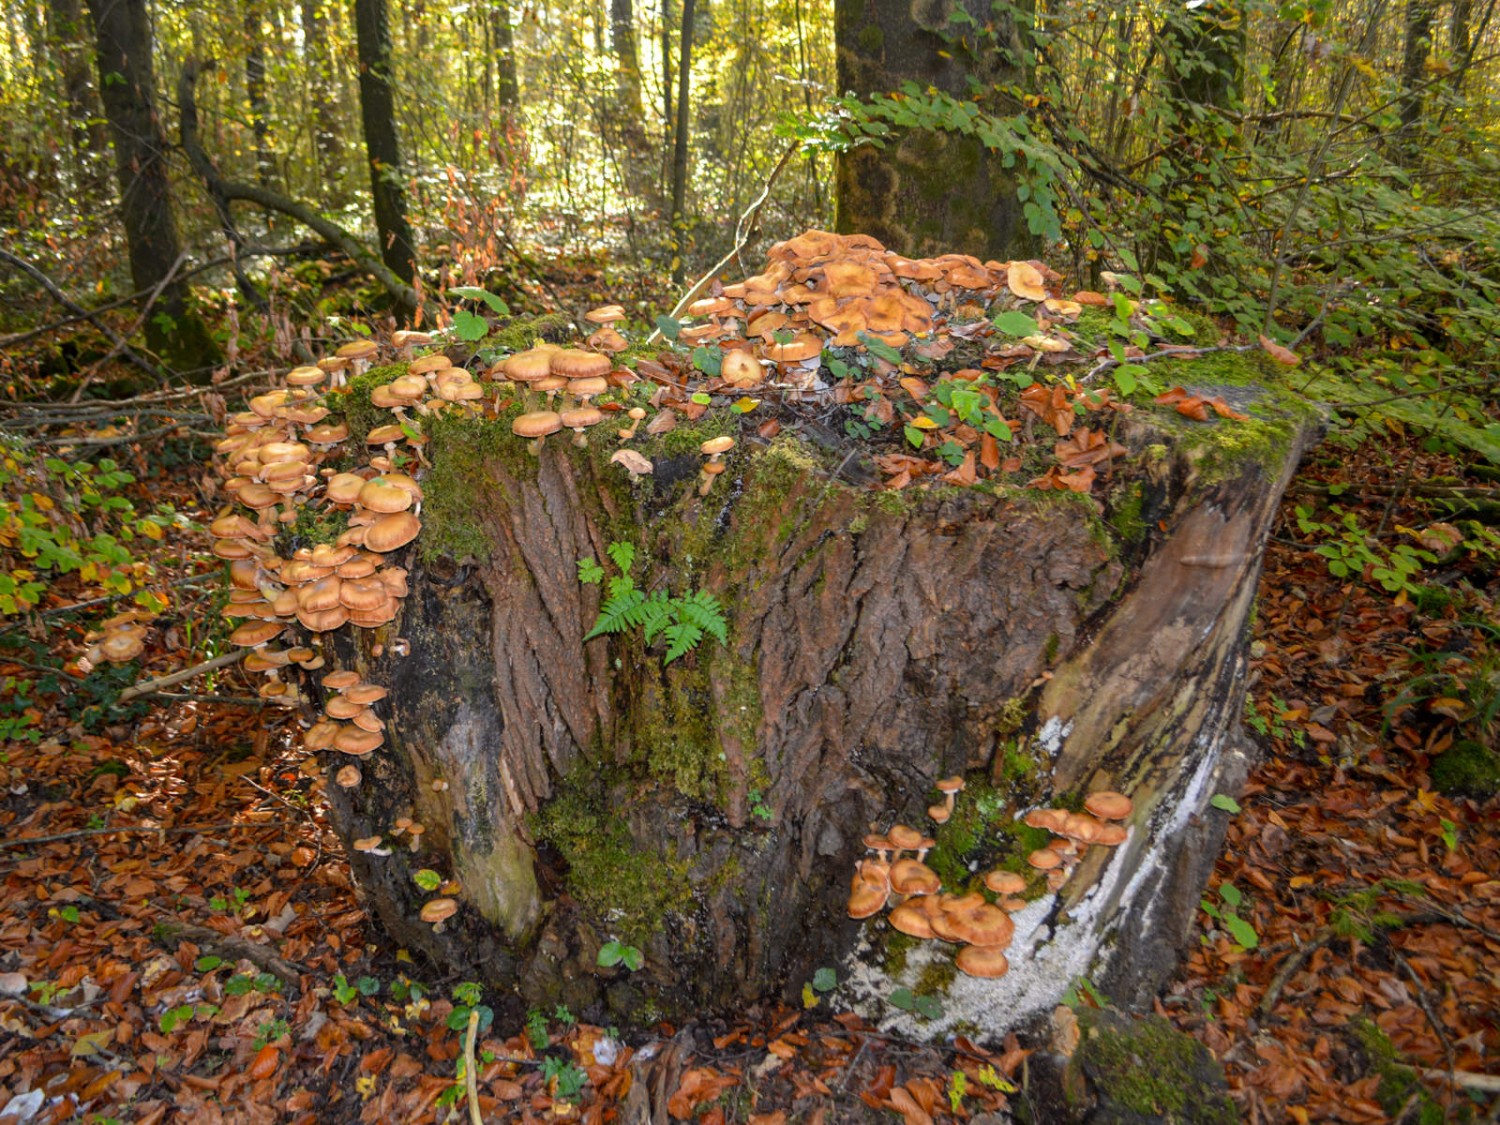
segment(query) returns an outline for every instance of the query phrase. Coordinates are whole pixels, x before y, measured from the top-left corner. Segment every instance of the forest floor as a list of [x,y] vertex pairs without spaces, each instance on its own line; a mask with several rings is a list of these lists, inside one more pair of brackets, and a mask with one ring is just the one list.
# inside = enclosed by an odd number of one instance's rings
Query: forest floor
[[[0,881],[0,1121],[174,1121],[424,1122],[466,1119],[466,1090],[454,1080],[466,1043],[458,985],[379,943],[324,814],[324,777],[285,713],[260,707],[248,678],[232,668],[154,699],[146,712],[85,730],[63,704],[71,685],[31,698],[44,738],[0,746]],[[1248,720],[1264,753],[1236,814],[1185,963],[1156,1008],[1218,1057],[1246,1122],[1496,1121],[1500,1110],[1500,802],[1439,794],[1432,764],[1500,684],[1482,622],[1495,620],[1495,577],[1454,566],[1431,578],[1468,592],[1403,601],[1358,577],[1334,579],[1294,509],[1336,501],[1374,528],[1432,519],[1388,499],[1400,465],[1417,481],[1465,469],[1394,438],[1312,453],[1286,498],[1261,583]],[[491,1026],[478,1036],[477,1098],[485,1120],[577,1120],[601,1125],[651,1097],[677,1119],[771,1125],[849,1120],[964,1121],[1026,1102],[1027,1057],[1040,1043],[918,1045],[895,1040],[809,991],[810,1007],[770,1007],[726,1020],[622,1034],[582,1023],[566,1010],[534,1013],[524,1026]],[[187,623],[215,613],[215,588],[187,588],[173,627],[160,630],[139,677],[172,672],[204,658]],[[76,668],[79,632],[66,626],[36,633],[30,661]],[[156,563],[183,576],[208,567],[177,543]],[[202,507],[184,482],[172,500],[189,513]],[[24,674],[25,660],[4,657],[0,676]],[[648,1082],[636,1082],[639,1061],[655,1055]]]

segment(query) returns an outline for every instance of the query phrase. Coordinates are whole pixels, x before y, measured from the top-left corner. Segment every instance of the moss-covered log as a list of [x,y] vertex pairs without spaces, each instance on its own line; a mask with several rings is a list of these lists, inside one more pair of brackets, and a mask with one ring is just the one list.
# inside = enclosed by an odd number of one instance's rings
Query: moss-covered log
[[[839,478],[844,453],[784,436],[765,443],[746,427],[723,475],[701,496],[699,442],[741,422],[728,413],[635,443],[656,468],[634,485],[609,458],[614,441],[579,448],[553,437],[536,457],[499,421],[443,419],[433,427],[424,534],[412,551],[411,595],[391,626],[336,639],[342,662],[389,686],[387,746],[365,762],[365,784],[334,793],[334,821],[348,838],[384,833],[403,815],[427,826],[419,852],[353,856],[356,874],[392,937],[443,964],[517,990],[529,1004],[560,1002],[619,1021],[733,1005],[800,984],[855,949],[850,997],[883,997],[894,980],[949,990],[948,1016],[995,1028],[1056,1000],[1074,974],[1099,971],[1119,995],[1138,995],[1161,978],[1189,920],[1224,825],[1206,802],[1238,783],[1246,624],[1268,521],[1311,425],[1253,387],[1230,392],[1266,405],[1253,426],[1196,426],[1211,437],[1185,441],[1186,427],[1122,416],[1116,434],[1133,455],[1095,494],[950,488],[880,493]],[[1091,856],[1056,897],[1034,887],[1006,980],[952,982],[952,954],[846,918],[849,878],[871,828],[924,823],[935,779],[958,772],[971,782],[928,861],[955,890],[994,864],[1017,866],[1039,842],[1016,813],[1041,801],[1067,803],[1107,784],[1137,799],[1127,845]],[[709,639],[672,664],[637,629],[584,641],[601,610],[601,586],[580,581],[578,559],[601,560],[621,541],[637,548],[632,575],[643,590],[713,593],[725,608],[727,644]],[[420,867],[457,880],[463,907],[440,934],[418,920]],[[598,967],[599,948],[611,939],[644,952],[639,972]]]

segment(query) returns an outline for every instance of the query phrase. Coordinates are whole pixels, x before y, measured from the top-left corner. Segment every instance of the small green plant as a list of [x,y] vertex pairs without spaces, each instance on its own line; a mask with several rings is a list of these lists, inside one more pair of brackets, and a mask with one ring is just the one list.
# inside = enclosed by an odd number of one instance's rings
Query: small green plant
[[288,1021],[283,1018],[276,1018],[262,1023],[258,1029],[257,1034],[252,1043],[254,1049],[259,1050],[268,1044],[276,1042],[291,1033]]
[[258,974],[237,974],[228,979],[224,985],[225,996],[241,996],[250,992],[273,993],[279,991],[281,986],[280,981],[272,974],[263,972]]
[[1321,539],[1314,548],[1314,552],[1325,559],[1328,571],[1334,578],[1354,578],[1373,583],[1403,599],[1420,596],[1421,583],[1414,580],[1424,565],[1437,562],[1437,556],[1430,551],[1402,542],[1388,549],[1360,526],[1358,514],[1333,503],[1329,508],[1329,516],[1338,518],[1336,524],[1315,519],[1313,510],[1302,505],[1295,509],[1299,531]]
[[361,996],[368,997],[378,994],[381,986],[378,980],[369,976],[360,976],[354,983],[349,982],[343,973],[335,974],[333,993],[340,1004],[347,1006],[353,1003]]
[[1078,1008],[1082,1003],[1097,1008],[1107,1007],[1107,1001],[1088,977],[1079,977],[1069,986],[1062,999],[1062,1003],[1072,1008]]
[[774,815],[770,807],[765,803],[763,790],[756,788],[751,788],[747,794],[750,814],[757,819],[766,822],[770,822]]
[[[630,573],[636,557],[635,546],[628,542],[611,542],[606,552],[621,573],[608,579],[607,596],[598,618],[585,637],[585,641],[607,634],[618,634],[633,628],[642,628],[646,645],[652,644],[659,636],[667,642],[665,663],[671,663],[695,649],[705,636],[711,636],[722,644],[727,644],[727,623],[721,606],[715,596],[700,589],[677,597],[659,589],[648,593],[638,588]],[[578,579],[585,584],[599,584],[605,577],[604,567],[591,557],[577,561]]]
[[550,1033],[546,1016],[538,1009],[533,1009],[528,1012],[525,1027],[526,1034],[533,1048],[537,1050],[545,1049],[550,1043]]
[[902,987],[893,991],[888,998],[889,1003],[900,1010],[909,1012],[923,1019],[938,1019],[944,1014],[944,1010],[938,998],[924,994],[916,994],[910,989]]
[[1221,923],[1234,941],[1245,950],[1255,950],[1260,944],[1258,932],[1252,924],[1239,916],[1238,909],[1243,901],[1243,894],[1231,883],[1223,883],[1217,890],[1222,905],[1216,905],[1207,898],[1201,899],[1200,906],[1210,917]]
[[413,873],[412,877],[417,886],[424,891],[429,892],[435,891],[442,884],[442,876],[432,869],[422,868]]
[[955,1070],[950,1076],[947,1094],[951,1111],[956,1117],[962,1112],[964,1096],[967,1092],[967,1076],[962,1070]]
[[567,1101],[576,1097],[588,1081],[587,1073],[579,1067],[570,1059],[561,1059],[554,1056],[550,1056],[542,1060],[541,1072],[555,1099]]
[[447,1025],[450,1030],[466,1032],[471,1011],[477,1011],[479,1015],[478,1033],[485,1034],[493,1023],[494,1013],[489,1006],[481,1004],[483,993],[482,986],[475,982],[464,982],[454,986],[453,993],[455,1004],[447,1019]]
[[641,950],[635,946],[621,943],[617,940],[611,940],[601,947],[597,956],[597,965],[607,968],[622,965],[631,972],[639,971],[644,966],[644,957]]
[[[452,327],[455,335],[466,343],[476,343],[484,339],[489,333],[489,323],[483,315],[464,309],[454,311]],[[509,307],[503,299],[481,288],[469,286],[455,286],[445,291],[448,295],[464,299],[481,301],[499,316],[509,315]]]
[[217,895],[210,898],[209,903],[210,908],[216,911],[233,913],[237,915],[241,913],[252,895],[247,888],[237,887],[232,890],[230,896]]

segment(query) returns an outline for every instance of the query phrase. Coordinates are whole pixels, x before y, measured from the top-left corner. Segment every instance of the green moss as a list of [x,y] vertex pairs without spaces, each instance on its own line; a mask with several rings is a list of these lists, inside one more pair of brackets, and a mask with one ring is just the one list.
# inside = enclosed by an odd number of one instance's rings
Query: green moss
[[616,806],[605,789],[588,775],[567,777],[556,795],[529,819],[534,836],[554,846],[567,864],[567,885],[573,898],[626,942],[643,946],[659,930],[667,913],[687,911],[693,901],[687,876],[690,864],[677,858],[673,849],[653,851],[654,845],[634,838],[627,823],[612,811]]
[[638,759],[652,777],[692,799],[721,803],[730,781],[727,762],[711,720],[714,710],[712,691],[708,681],[708,661],[693,665],[674,666],[665,671],[661,682],[646,682],[638,696],[636,740]]
[[509,354],[529,349],[540,339],[556,343],[564,343],[577,334],[571,321],[565,314],[556,313],[530,318],[514,320],[502,327],[493,328],[484,342],[486,349],[493,348],[499,353]]
[[[1446,1119],[1442,1106],[1422,1086],[1415,1070],[1401,1063],[1399,1053],[1389,1038],[1379,1026],[1364,1017],[1354,1020],[1352,1029],[1368,1060],[1370,1071],[1381,1076],[1376,1096],[1384,1109],[1392,1115],[1401,1114],[1404,1120],[1421,1125],[1441,1125]],[[1414,1115],[1407,1104],[1416,1097]]]
[[1209,1082],[1223,1077],[1198,1041],[1174,1029],[1168,1021],[1156,1015],[1132,1020],[1085,1007],[1077,1011],[1082,1035],[1075,1059],[1105,1102],[1152,1120],[1228,1125],[1238,1118],[1228,1097]]
[[1443,793],[1467,795],[1483,800],[1493,797],[1500,788],[1500,755],[1475,741],[1464,740],[1456,743],[1437,757],[1432,766],[1433,784]]
[[290,558],[296,550],[334,541],[348,529],[349,511],[324,507],[312,504],[305,504],[297,509],[297,520],[278,534],[274,541],[277,552],[282,558]]
[[954,960],[946,956],[939,956],[931,961],[921,969],[911,990],[918,995],[940,996],[947,992],[957,974],[957,968]]
[[367,435],[371,430],[395,420],[390,411],[373,406],[370,401],[370,394],[376,387],[388,384],[406,373],[409,365],[404,361],[376,366],[350,380],[342,394],[331,394],[324,399],[330,410],[341,412],[349,431],[346,448],[362,451]]
[[[1031,707],[1024,696],[1016,696],[1008,700],[1002,705],[999,713],[994,722],[994,731],[1003,738],[1014,734],[1021,730],[1031,712]],[[1058,644],[1058,637],[1054,633],[1048,640],[1045,653],[1046,660],[1049,664],[1056,656]]]
[[1144,481],[1134,480],[1125,486],[1112,500],[1107,518],[1109,525],[1124,544],[1132,547],[1138,545],[1145,539],[1147,528],[1143,514],[1146,491]]
[[861,55],[878,55],[883,47],[884,39],[883,32],[877,24],[872,21],[863,25],[857,34],[857,42]]
[[882,966],[886,975],[895,978],[904,972],[910,952],[916,947],[919,939],[892,929],[886,934]]

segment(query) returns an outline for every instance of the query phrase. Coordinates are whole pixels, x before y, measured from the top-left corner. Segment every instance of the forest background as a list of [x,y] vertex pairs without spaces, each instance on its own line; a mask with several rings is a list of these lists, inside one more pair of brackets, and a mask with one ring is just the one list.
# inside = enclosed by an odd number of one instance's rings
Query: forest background
[[[1476,899],[1398,911],[1411,886],[1349,862],[1347,899],[1282,910],[1267,893],[1247,935],[1222,922],[1229,895],[1209,895],[1198,963],[1175,993],[1177,1021],[1227,1056],[1239,1104],[1307,1121],[1308,1106],[1365,1105],[1366,1118],[1493,1113],[1494,1085],[1459,1081],[1495,1050],[1494,914],[1493,837],[1500,662],[1495,623],[1500,425],[1494,385],[1500,348],[1499,29],[1495,0],[1013,4],[712,0],[577,4],[238,1],[218,7],[139,0],[27,0],[0,11],[0,362],[6,520],[0,531],[0,732],[13,781],[6,843],[39,814],[21,776],[46,761],[51,829],[83,832],[46,860],[9,858],[8,885],[38,907],[17,940],[86,942],[75,901],[92,879],[59,874],[102,853],[110,826],[177,793],[125,732],[146,713],[128,685],[214,656],[223,632],[210,614],[198,479],[224,402],[342,343],[412,322],[479,343],[504,315],[567,314],[615,301],[646,332],[695,278],[751,237],[730,273],[754,272],[767,245],[811,226],[875,232],[901,252],[1042,258],[1075,284],[1164,298],[1299,367],[1302,390],[1331,407],[1329,444],[1296,487],[1272,555],[1258,639],[1262,673],[1248,717],[1281,767],[1251,789],[1350,787],[1343,813],[1381,810],[1371,850],[1412,847]],[[1336,942],[1347,987],[1327,986],[1369,1029],[1319,1044],[1317,1025],[1284,1052],[1253,1037],[1256,1026]],[[125,602],[172,623],[160,648],[131,663],[79,669],[86,632]],[[73,1033],[58,1063],[41,1037],[0,1057],[2,1076],[74,1074],[104,1065]],[[147,1077],[130,1089],[146,1103],[194,1072],[198,1057],[154,1012],[150,1021],[177,1078]],[[903,227],[871,184],[921,167],[932,176]],[[1363,711],[1328,710],[1332,656],[1377,652],[1353,679]],[[225,1051],[245,1069],[286,1036],[287,1007]],[[1248,815],[1241,840],[1284,834],[1289,798]],[[217,920],[253,881],[229,869],[216,893],[192,891]],[[286,838],[288,863],[332,843],[311,815]],[[389,1058],[368,1070],[392,1098],[427,1089]],[[65,993],[69,983],[31,954],[0,966]],[[1274,887],[1317,876],[1279,853],[1258,875]],[[51,996],[25,991],[29,1027],[63,1026]],[[319,1086],[288,1071],[255,1075],[286,1101]],[[259,759],[251,780],[286,803],[283,774]],[[154,707],[192,707],[194,693],[166,692]],[[184,716],[152,712],[165,729],[181,735]],[[201,824],[237,818],[195,804]]]

